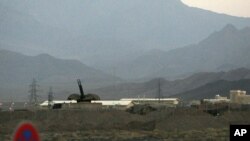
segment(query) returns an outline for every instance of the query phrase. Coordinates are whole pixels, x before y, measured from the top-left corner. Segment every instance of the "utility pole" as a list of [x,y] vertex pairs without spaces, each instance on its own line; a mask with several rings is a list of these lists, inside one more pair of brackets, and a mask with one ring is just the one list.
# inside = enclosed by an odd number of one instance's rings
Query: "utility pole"
[[161,92],[161,80],[160,79],[162,78],[159,78],[158,83],[158,101],[160,104]]
[[53,97],[54,99],[53,95],[53,91],[51,86],[48,93],[48,107],[49,109],[52,108],[53,102]]
[[35,104],[35,106],[38,102],[38,97],[37,92],[38,90],[36,89],[40,86],[38,85],[37,84],[37,83],[35,79],[33,79],[32,84],[30,86],[30,91],[29,89],[30,97],[30,102],[29,100],[30,104]]

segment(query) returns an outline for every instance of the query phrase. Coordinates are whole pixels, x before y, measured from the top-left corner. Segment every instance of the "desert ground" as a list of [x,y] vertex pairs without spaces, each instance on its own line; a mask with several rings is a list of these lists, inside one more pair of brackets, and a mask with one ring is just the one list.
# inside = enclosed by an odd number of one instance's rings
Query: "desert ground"
[[28,111],[0,112],[0,141],[7,141],[12,140],[12,137],[17,126],[21,123],[27,121],[32,122],[39,132],[42,141],[79,141],[83,140],[90,141],[107,141],[111,140],[132,141],[142,141],[146,140],[151,141],[196,141],[210,141],[214,140],[219,141],[225,141],[229,140],[229,125],[234,123],[241,124],[249,124],[250,122],[249,115],[250,117],[250,111],[227,111],[218,116],[214,116],[205,112],[192,108],[169,108],[151,112],[145,115],[134,114],[124,111],[112,109],[100,110],[90,111],[92,110],[40,110]]

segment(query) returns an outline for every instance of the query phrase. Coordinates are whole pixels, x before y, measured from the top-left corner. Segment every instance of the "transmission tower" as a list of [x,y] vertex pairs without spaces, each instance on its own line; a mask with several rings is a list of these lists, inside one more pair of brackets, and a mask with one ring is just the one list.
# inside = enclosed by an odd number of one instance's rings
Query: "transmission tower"
[[30,86],[30,91],[29,89],[30,97],[30,102],[29,100],[30,104],[37,104],[38,102],[38,97],[37,93],[38,89],[36,89],[40,86],[38,85],[37,84],[37,83],[35,79],[33,79],[32,84]]
[[53,102],[53,97],[54,99],[53,95],[53,91],[51,86],[48,93],[48,107],[51,108],[52,108]]

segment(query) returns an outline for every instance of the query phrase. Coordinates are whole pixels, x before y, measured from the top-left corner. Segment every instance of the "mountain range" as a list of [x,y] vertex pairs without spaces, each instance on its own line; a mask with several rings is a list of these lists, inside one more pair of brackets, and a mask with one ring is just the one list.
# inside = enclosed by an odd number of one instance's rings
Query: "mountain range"
[[[250,68],[250,26],[242,29],[236,29],[233,25],[229,24],[221,30],[213,33],[199,43],[176,49],[167,52],[160,50],[155,50],[144,55],[128,63],[122,64],[117,68],[117,72],[120,72],[120,77],[122,74],[124,78],[139,79],[147,78],[151,79],[157,77],[163,77],[169,80],[173,80],[179,78],[183,78],[191,74],[201,72],[211,72],[226,71],[242,67]],[[130,68],[128,72],[126,68]]]
[[76,60],[71,60],[59,59],[54,57],[47,54],[41,54],[37,56],[27,56],[16,52],[5,50],[0,50],[0,88],[1,98],[8,96],[15,98],[23,97],[27,97],[29,88],[29,84],[31,84],[33,78],[37,80],[38,84],[40,84],[42,89],[44,89],[44,94],[48,90],[49,86],[53,87],[56,93],[60,94],[59,97],[65,96],[64,93],[67,94],[75,92],[79,94],[79,90],[75,79],[81,79],[83,83],[85,90],[88,89],[93,88],[110,85],[116,82],[122,81],[121,79],[92,68]]
[[[105,71],[111,73],[116,70],[117,64],[130,61],[153,49],[158,49],[166,51],[198,42],[205,38],[212,33],[221,29],[227,24],[232,24],[238,28],[242,28],[250,25],[250,18],[235,17],[187,6],[179,0],[128,0],[124,1],[110,0],[101,1],[83,0],[76,0],[72,1],[62,0],[38,0],[34,1],[26,0],[0,0],[0,48],[20,52],[29,55],[48,53],[56,57],[67,59],[67,58],[79,60],[85,64]],[[120,74],[117,69],[117,75]]]
[[230,90],[244,90],[248,93],[250,92],[250,88],[249,83],[250,83],[250,79],[241,79],[243,80],[231,81],[224,80],[220,80],[213,82],[209,83],[205,85],[192,90],[188,91],[172,96],[173,97],[177,97],[181,99],[182,100],[188,101],[191,100],[197,100],[213,98],[218,94],[225,97],[230,98]]
[[59,59],[46,54],[41,54],[37,56],[27,56],[14,52],[5,50],[1,50],[0,53],[0,76],[1,100],[27,100],[28,96],[29,86],[33,78],[36,78],[41,87],[39,89],[43,90],[41,93],[41,99],[46,99],[47,95],[46,92],[51,85],[54,89],[56,99],[66,99],[70,93],[79,93],[76,81],[79,77],[82,81],[85,92],[96,93],[103,99],[117,99],[127,97],[157,97],[159,93],[159,87],[161,97],[177,97],[186,100],[204,98],[210,98],[217,94],[228,95],[228,91],[231,89],[243,89],[248,90],[248,85],[245,80],[250,79],[250,70],[245,68],[237,69],[225,72],[224,71],[218,72],[204,72],[196,73],[186,78],[172,81],[166,80],[163,78],[156,78],[146,82],[140,83],[125,82],[119,78],[106,74],[100,71],[87,66],[76,60],[69,60]]
[[[117,98],[117,99],[127,97],[137,98],[138,97],[158,97],[159,93],[159,88],[161,97],[171,97],[180,96],[177,94],[181,94],[181,96],[185,98],[186,92],[191,92],[189,93],[192,97],[192,90],[195,90],[206,85],[210,83],[214,83],[218,81],[239,81],[245,79],[250,79],[250,70],[245,68],[240,68],[238,69],[237,69],[225,72],[221,71],[222,72],[202,72],[194,74],[186,78],[172,81],[169,81],[162,78],[153,79],[149,81],[140,83],[125,83],[106,87],[93,90],[92,91],[92,92],[97,93],[104,95],[104,97],[108,99]],[[208,95],[204,95],[198,93],[196,94],[200,97],[204,97]],[[215,93],[211,93],[209,96],[213,96],[217,93],[218,93],[220,89]],[[194,95],[192,98],[196,98]],[[234,88],[236,87],[232,87],[230,88]],[[228,94],[229,90],[227,93]]]
[[[0,50],[0,98],[26,99],[32,78],[36,78],[44,91],[50,86],[54,88],[56,97],[65,99],[69,93],[78,93],[78,88],[75,81],[78,77],[83,80],[84,90],[99,94],[101,98],[110,99],[126,97],[135,97],[140,96],[155,97],[159,90],[160,84],[162,96],[166,97],[191,91],[216,82],[227,83],[244,79],[249,79],[250,57],[250,18],[235,17],[187,6],[179,0],[128,0],[124,1],[110,0],[101,1],[83,0],[68,1],[64,0],[38,0],[34,1],[26,0],[0,0]],[[43,99],[47,99],[47,93],[43,92]]]

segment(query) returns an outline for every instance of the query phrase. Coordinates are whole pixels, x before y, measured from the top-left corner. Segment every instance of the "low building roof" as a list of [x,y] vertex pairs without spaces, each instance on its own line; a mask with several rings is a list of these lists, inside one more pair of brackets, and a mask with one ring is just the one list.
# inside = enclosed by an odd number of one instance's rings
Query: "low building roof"
[[110,106],[117,105],[126,106],[128,105],[133,101],[129,100],[122,101],[120,100],[92,100],[91,103],[101,103],[103,105]]
[[[124,101],[129,101],[127,100],[134,101],[158,101],[159,99],[157,98],[123,98],[119,100]],[[160,102],[161,101],[177,101],[180,99],[176,98],[160,98]]]
[[[77,103],[77,101],[75,100],[53,100],[52,102],[53,104],[57,104],[70,103]],[[48,106],[48,100],[44,101],[44,102],[39,105],[41,106]]]
[[209,102],[213,103],[218,102],[230,102],[230,99],[203,99],[204,102]]

